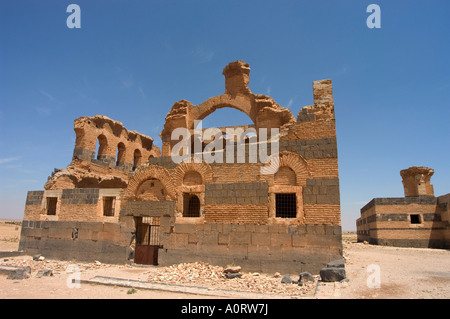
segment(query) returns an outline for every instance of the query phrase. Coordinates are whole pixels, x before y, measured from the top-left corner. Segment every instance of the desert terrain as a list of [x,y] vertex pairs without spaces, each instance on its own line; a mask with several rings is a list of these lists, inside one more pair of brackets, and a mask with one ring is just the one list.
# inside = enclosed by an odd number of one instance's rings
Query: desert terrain
[[[344,282],[326,283],[319,281],[319,276],[315,276],[315,281],[300,285],[280,282],[284,274],[276,274],[242,273],[242,278],[224,279],[222,267],[200,263],[175,265],[171,267],[128,265],[111,265],[98,262],[88,263],[80,263],[73,261],[50,260],[42,256],[37,261],[26,255],[0,258],[0,265],[30,267],[31,273],[27,279],[8,279],[6,275],[0,275],[0,298],[5,299],[151,299],[185,299],[226,298],[271,299],[275,298],[330,299],[450,299],[450,250],[376,246],[356,242],[356,234],[346,232],[343,237],[345,263],[347,280]],[[20,234],[20,222],[1,220],[0,225],[0,251],[17,251]],[[124,285],[111,283],[108,285],[96,283],[91,279],[99,277],[123,278]],[[40,270],[50,270],[50,275],[38,275]],[[290,274],[293,280],[298,280],[298,274]],[[136,283],[148,283],[148,286],[136,286]],[[73,284],[72,278],[79,280],[79,285]]]

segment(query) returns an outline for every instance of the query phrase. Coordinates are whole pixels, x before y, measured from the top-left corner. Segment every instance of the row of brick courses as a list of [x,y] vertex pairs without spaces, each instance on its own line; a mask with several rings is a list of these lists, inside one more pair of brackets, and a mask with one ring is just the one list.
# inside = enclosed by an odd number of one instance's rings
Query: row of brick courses
[[304,207],[304,220],[305,224],[318,225],[322,224],[325,225],[340,225],[340,204],[304,204],[303,209]]
[[292,125],[289,129],[288,134],[284,139],[318,139],[323,138],[336,137],[335,121],[307,121],[303,122],[297,122]]
[[422,195],[422,196],[411,197],[389,198],[374,198],[361,209],[361,214],[367,210],[376,205],[408,205],[412,204],[429,205],[437,205],[437,198],[433,196]]

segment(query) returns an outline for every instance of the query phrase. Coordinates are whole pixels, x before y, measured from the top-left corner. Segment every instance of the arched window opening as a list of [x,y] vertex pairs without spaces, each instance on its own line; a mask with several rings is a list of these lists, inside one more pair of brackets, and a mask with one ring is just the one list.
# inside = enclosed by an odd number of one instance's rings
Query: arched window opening
[[134,170],[139,166],[141,165],[141,161],[142,157],[140,150],[136,149],[134,153],[133,160],[133,170]]
[[186,194],[188,193],[184,194],[184,204],[183,217],[200,217],[200,201],[197,195],[191,194]]
[[225,106],[225,107],[215,109],[214,111],[206,116],[202,120],[202,128],[221,127],[240,126],[245,125],[254,124],[249,116],[243,112],[234,108]]
[[121,163],[125,161],[125,149],[126,151],[125,145],[121,142],[120,142],[117,147],[116,165],[117,166]]
[[98,136],[96,147],[96,159],[100,160],[102,155],[105,155],[107,147],[107,140],[106,138],[103,134]]

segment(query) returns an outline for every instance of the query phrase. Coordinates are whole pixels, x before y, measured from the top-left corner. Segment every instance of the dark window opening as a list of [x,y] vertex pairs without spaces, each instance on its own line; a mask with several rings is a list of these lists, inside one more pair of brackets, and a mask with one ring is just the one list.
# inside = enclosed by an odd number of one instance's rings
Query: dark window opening
[[410,216],[410,220],[411,224],[421,224],[421,219],[419,214],[411,214]]
[[57,199],[57,197],[48,197],[47,200],[47,215],[56,215]]
[[103,215],[106,216],[114,216],[115,197],[103,197]]
[[133,160],[133,165],[132,170],[134,171],[137,167],[141,165],[141,157],[142,157],[141,153],[137,148],[134,153]]
[[295,193],[293,194],[276,194],[276,217],[279,218],[296,218],[296,195]]
[[200,217],[200,202],[199,198],[195,195],[189,194],[185,194],[184,197],[184,206],[183,217]]
[[96,158],[97,160],[101,160],[102,158],[102,154],[103,156],[106,151],[107,145],[107,140],[105,136],[104,135],[100,135],[97,140],[96,149],[96,154],[97,154]]
[[117,166],[121,163],[125,161],[125,150],[126,150],[125,146],[121,141],[118,145],[117,149],[116,160],[116,166]]

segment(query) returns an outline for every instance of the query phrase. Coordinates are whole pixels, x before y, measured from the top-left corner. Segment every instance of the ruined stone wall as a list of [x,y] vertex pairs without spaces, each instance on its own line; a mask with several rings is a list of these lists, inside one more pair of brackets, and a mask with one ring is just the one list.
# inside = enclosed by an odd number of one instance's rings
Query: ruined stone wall
[[73,158],[88,161],[128,172],[139,165],[144,163],[151,157],[155,157],[160,155],[159,149],[153,145],[153,139],[135,131],[129,131],[124,127],[122,123],[112,120],[104,116],[96,116],[90,117],[82,117],[75,120],[74,127],[76,138],[75,148],[73,154]]
[[[99,260],[105,262],[122,263],[127,260],[132,229],[123,223],[119,223],[119,214],[121,189],[73,189],[34,191],[28,192],[19,245],[19,249],[29,254],[39,253],[49,258],[54,258],[71,260],[90,261]],[[104,197],[115,198],[113,216],[104,216]],[[56,211],[49,215],[48,198],[56,198]]]
[[[160,217],[160,264],[166,264],[202,260],[217,264],[238,263],[247,270],[262,271],[317,271],[327,263],[342,256],[339,183],[336,134],[331,79],[313,82],[314,104],[303,108],[295,119],[289,109],[280,106],[269,96],[252,93],[249,88],[249,66],[240,60],[228,65],[224,70],[226,89],[224,94],[213,97],[198,105],[183,100],[175,103],[166,118],[164,128],[160,135],[163,143],[162,156],[149,137],[125,129],[121,123],[102,116],[78,118],[75,122],[76,142],[72,163],[65,169],[55,171],[45,186],[45,192],[29,192],[25,212],[21,247],[34,251],[44,251],[56,256],[87,258],[90,254],[106,257],[109,251],[116,262],[126,262],[126,253],[136,217],[155,216]],[[194,121],[203,119],[220,107],[231,107],[246,113],[254,123],[244,128],[267,129],[280,129],[279,153],[275,154],[268,148],[269,163],[249,160],[250,149],[266,141],[247,141],[244,155],[234,152],[230,157],[227,149],[215,151],[214,156],[222,155],[223,161],[175,163],[170,155],[176,141],[172,140],[171,133],[178,128],[185,128],[191,133],[194,128]],[[108,197],[115,197],[115,211],[113,216],[104,216],[104,199]],[[275,172],[267,173],[267,169],[275,162],[278,168]],[[202,156],[214,155],[202,149]],[[226,140],[223,145],[236,141]]]
[[[24,215],[24,220],[46,221],[81,221],[118,222],[118,219],[120,210],[122,189],[109,189],[87,188],[79,189],[48,190],[42,191],[30,191],[28,192]],[[113,204],[114,211],[109,215],[105,216],[104,202],[104,198],[109,198],[113,199]],[[56,208],[54,212],[49,211],[50,199],[54,199],[56,203]]]

